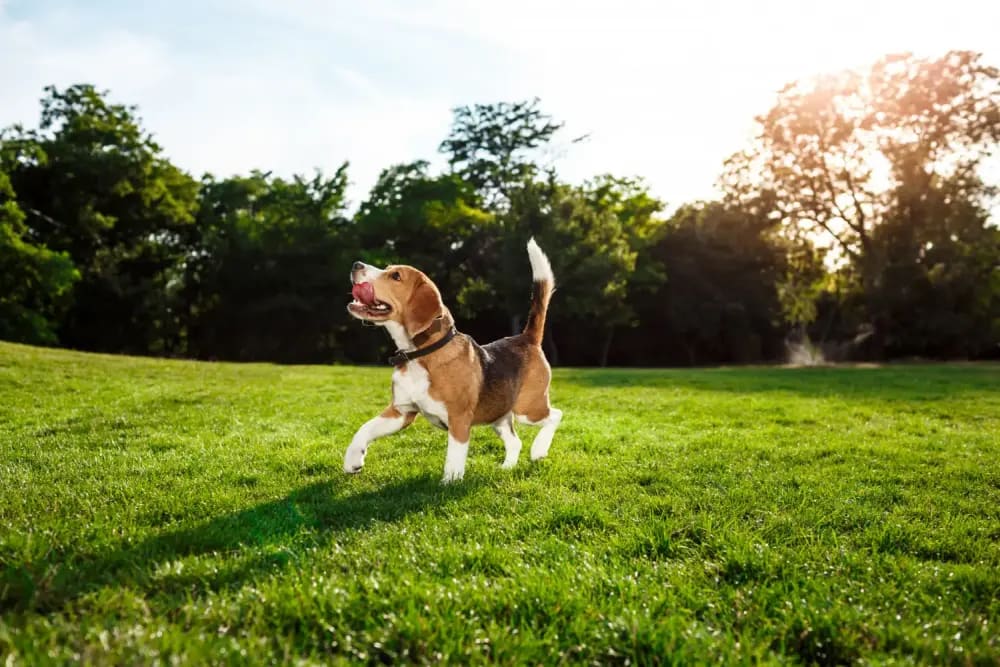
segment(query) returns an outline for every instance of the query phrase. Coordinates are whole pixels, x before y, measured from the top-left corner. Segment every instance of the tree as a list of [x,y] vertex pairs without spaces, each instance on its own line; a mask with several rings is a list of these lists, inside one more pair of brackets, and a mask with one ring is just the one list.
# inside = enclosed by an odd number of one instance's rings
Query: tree
[[[558,296],[549,318],[550,350],[557,359],[560,354],[554,344],[556,340],[590,362],[606,366],[615,329],[634,324],[634,314],[627,300],[629,279],[635,267],[636,253],[630,245],[626,227],[627,217],[620,217],[621,209],[612,200],[604,201],[587,187],[574,187],[557,181],[553,173],[545,180],[527,180],[511,193],[511,207],[503,216],[503,231],[500,269],[494,280],[508,313],[523,313],[528,296],[526,278],[530,272],[524,252],[525,243],[532,235],[548,253],[556,278]],[[516,315],[511,328],[520,331],[520,316]],[[556,330],[562,330],[564,335],[558,336]]]
[[885,263],[875,296],[880,310],[892,324],[885,342],[888,355],[895,356],[974,357],[995,351],[1000,340],[1000,230],[989,224],[989,212],[981,205],[986,187],[980,179],[967,172],[944,178],[934,175],[929,179],[919,172],[904,176],[892,196],[899,204],[875,231],[872,242]]
[[758,118],[759,132],[752,148],[729,159],[723,181],[730,203],[775,217],[796,237],[805,234],[828,240],[832,251],[856,266],[868,314],[881,349],[891,334],[892,323],[878,299],[887,259],[876,241],[877,231],[887,220],[898,219],[909,204],[899,196],[905,192],[926,192],[935,178],[974,173],[1000,138],[1000,71],[984,64],[976,53],[954,51],[936,59],[920,59],[908,54],[887,57],[875,64],[867,74],[847,72],[792,84],[783,89],[773,110]]
[[451,132],[439,147],[440,151],[448,155],[450,167],[481,194],[488,208],[494,209],[502,208],[509,198],[511,188],[537,173],[537,166],[533,159],[535,150],[547,144],[563,124],[555,122],[538,108],[540,101],[536,98],[531,101],[505,102],[459,107],[455,109]]
[[0,339],[37,344],[52,344],[57,342],[55,331],[57,318],[65,304],[64,297],[79,276],[68,256],[31,243],[26,237],[27,229],[24,225],[24,215],[18,206],[7,174],[0,169]]
[[480,277],[495,265],[490,250],[495,234],[496,216],[484,210],[475,188],[456,174],[430,175],[428,162],[418,161],[385,169],[355,217],[357,239],[364,258],[377,264],[404,263],[417,266],[436,281],[445,299],[462,319],[463,330],[477,336],[489,337],[497,330],[489,324],[491,305],[489,299],[482,298],[484,285]]
[[141,127],[135,108],[107,102],[107,94],[87,85],[76,85],[63,90],[46,87],[38,130],[15,126],[4,131],[5,163],[21,206],[30,215],[26,221],[31,237],[52,250],[69,254],[82,277],[74,290],[72,307],[58,329],[61,341],[85,349],[139,353],[180,351],[176,316],[169,307],[170,272],[184,252],[184,235],[193,222],[196,208],[197,183],[162,157],[160,148]]
[[776,223],[765,216],[755,215],[719,202],[710,202],[683,206],[662,226],[648,249],[648,255],[665,271],[665,279],[653,289],[633,295],[635,312],[644,326],[629,335],[621,361],[641,364],[684,363],[689,364],[751,362],[773,357],[781,346],[781,305],[776,287],[787,266],[785,246],[775,233]]
[[427,161],[418,161],[413,163],[397,165],[384,170],[355,217],[359,242],[372,261],[383,263],[407,262],[427,269],[429,273],[445,277],[451,268],[463,262],[471,242],[493,223],[493,216],[480,208],[478,196],[470,185],[454,174],[429,176]]
[[343,357],[345,348],[351,347],[341,334],[347,323],[345,308],[349,292],[348,271],[358,253],[351,241],[351,224],[344,214],[347,173],[346,162],[329,178],[320,172],[309,178],[298,176],[286,180],[259,173],[217,181],[208,176],[204,179],[196,228],[199,233],[185,261],[183,300],[190,353],[201,358],[295,362],[323,362]]
[[[528,102],[482,104],[456,109],[451,132],[439,148],[448,155],[452,171],[476,190],[486,209],[496,214],[496,223],[477,240],[476,250],[468,255],[490,261],[470,262],[472,279],[459,292],[459,301],[466,309],[509,319],[511,334],[520,331],[528,271],[523,245],[534,234],[543,247],[556,248],[564,260],[555,260],[562,306],[596,334],[600,347],[593,359],[606,364],[616,327],[635,324],[625,297],[636,254],[629,241],[649,235],[650,217],[659,207],[639,181],[602,177],[579,189],[558,182],[552,170],[545,174],[536,161],[538,149],[546,146],[563,126],[539,109],[539,99]],[[559,354],[552,335],[545,340],[554,358]],[[560,316],[552,316],[550,329],[559,326]]]

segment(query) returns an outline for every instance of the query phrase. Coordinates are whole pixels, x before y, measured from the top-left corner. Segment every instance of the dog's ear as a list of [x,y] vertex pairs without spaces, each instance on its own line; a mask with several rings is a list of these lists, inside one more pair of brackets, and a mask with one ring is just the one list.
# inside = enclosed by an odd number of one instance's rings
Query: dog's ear
[[443,304],[438,290],[434,284],[429,281],[424,281],[414,290],[408,302],[404,316],[404,326],[411,337],[418,335],[430,327],[433,322],[441,313],[443,309]]

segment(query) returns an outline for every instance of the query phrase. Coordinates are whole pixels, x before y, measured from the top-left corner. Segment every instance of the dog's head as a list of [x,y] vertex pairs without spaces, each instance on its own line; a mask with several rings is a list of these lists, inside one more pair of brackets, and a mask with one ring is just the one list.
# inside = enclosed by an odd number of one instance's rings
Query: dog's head
[[439,291],[432,281],[422,272],[410,266],[394,265],[381,269],[356,261],[352,267],[351,276],[353,301],[348,306],[349,313],[359,319],[381,325],[388,321],[393,321],[402,325],[410,337],[420,334],[431,326],[435,319],[443,314],[444,309]]

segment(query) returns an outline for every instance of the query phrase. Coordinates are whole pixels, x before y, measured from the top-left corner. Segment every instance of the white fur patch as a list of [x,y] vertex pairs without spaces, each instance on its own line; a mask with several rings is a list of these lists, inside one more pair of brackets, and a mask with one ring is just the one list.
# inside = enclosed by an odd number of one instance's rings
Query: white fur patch
[[392,338],[398,350],[403,351],[411,351],[415,349],[412,340],[406,331],[404,326],[397,322],[390,320],[386,320],[383,325]]
[[444,403],[429,396],[430,380],[427,371],[418,361],[409,361],[404,368],[395,370],[392,377],[394,404],[398,409],[404,412],[420,411],[433,425],[446,428],[448,424],[448,412]]
[[513,430],[511,415],[508,414],[493,424],[494,431],[501,439],[505,447],[505,459],[501,468],[508,469],[513,468],[517,464],[522,446],[521,441]]
[[552,271],[550,263],[547,257],[532,237],[527,244],[527,249],[532,269],[533,281],[538,282],[547,282],[554,285],[554,275]]
[[358,278],[357,282],[372,282],[384,273],[384,270],[378,268],[364,263],[364,268],[358,272],[357,277]]
[[442,481],[446,483],[463,479],[468,452],[468,443],[461,443],[449,433],[448,442],[448,447],[444,469],[444,473]]
[[345,453],[344,466],[344,471],[349,473],[358,472],[364,464],[365,454],[370,443],[376,439],[399,431],[405,423],[405,417],[401,416],[392,418],[377,416],[367,422],[357,431]]
[[542,427],[537,434],[532,444],[530,453],[532,461],[544,458],[548,454],[555,432],[561,422],[563,412],[556,408],[550,408],[549,416],[535,423],[522,414],[516,417],[519,422],[531,425],[539,425]]

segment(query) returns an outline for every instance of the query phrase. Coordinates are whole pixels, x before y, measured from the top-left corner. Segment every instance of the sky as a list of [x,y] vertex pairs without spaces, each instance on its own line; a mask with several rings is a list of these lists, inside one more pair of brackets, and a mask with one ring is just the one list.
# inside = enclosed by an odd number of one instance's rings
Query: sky
[[[0,0],[0,128],[16,122],[36,126],[43,86],[86,82],[110,91],[113,101],[137,105],[143,122],[174,163],[196,176],[209,172],[221,177],[261,168],[282,175],[328,171],[349,160],[354,206],[361,202],[383,167],[425,158],[438,168],[447,167],[436,148],[447,133],[454,106],[540,97],[542,108],[567,126],[549,156],[563,177],[575,183],[601,173],[644,177],[654,193],[672,206],[711,196],[724,159],[749,141],[755,115],[765,112],[784,83],[820,73],[865,66],[886,53],[908,51],[933,57],[953,48],[981,50],[993,64],[1000,64],[1000,2],[911,0],[769,1],[511,0],[489,3],[472,0],[180,0],[165,2],[124,0]],[[572,144],[570,139],[587,134],[587,142]]]

